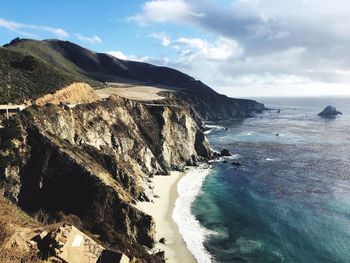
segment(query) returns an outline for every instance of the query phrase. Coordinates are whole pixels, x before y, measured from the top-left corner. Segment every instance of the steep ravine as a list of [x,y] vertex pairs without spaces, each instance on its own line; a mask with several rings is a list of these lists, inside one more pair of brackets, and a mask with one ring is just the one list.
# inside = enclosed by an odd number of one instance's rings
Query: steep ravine
[[172,170],[181,170],[187,165],[194,165],[200,161],[205,161],[213,155],[206,140],[200,119],[191,107],[178,101],[167,101],[170,106],[138,103],[115,96],[106,100],[78,106],[72,109],[62,106],[51,105],[30,107],[14,118],[5,135],[1,133],[0,152],[1,156],[0,175],[5,195],[29,213],[43,211],[55,219],[60,214],[79,216],[84,229],[98,235],[101,241],[141,262],[159,262],[158,256],[149,256],[143,246],[152,247],[154,242],[154,224],[151,217],[134,207],[136,200],[148,199],[143,188],[149,177],[158,174],[167,174]]

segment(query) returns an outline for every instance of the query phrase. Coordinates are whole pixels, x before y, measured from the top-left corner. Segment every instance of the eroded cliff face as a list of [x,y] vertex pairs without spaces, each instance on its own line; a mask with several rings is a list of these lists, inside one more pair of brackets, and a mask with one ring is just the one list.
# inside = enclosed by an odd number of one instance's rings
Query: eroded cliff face
[[201,122],[195,112],[188,105],[178,102],[166,102],[170,105],[137,103],[113,95],[107,100],[78,106],[72,109],[53,105],[37,106],[26,109],[21,115],[16,116],[16,131],[8,144],[1,137],[1,157],[3,161],[0,168],[4,184],[4,194],[29,212],[43,210],[53,216],[59,212],[76,215],[81,219],[86,229],[100,236],[102,241],[118,243],[118,249],[132,257],[143,257],[136,254],[143,249],[140,245],[153,246],[154,223],[151,217],[134,207],[135,200],[147,199],[143,187],[150,176],[157,174],[167,174],[172,170],[181,170],[186,165],[192,165],[211,157],[212,153],[202,132]]
[[203,120],[210,121],[215,121],[226,120],[234,118],[245,118],[250,116],[256,113],[260,113],[264,110],[266,110],[264,104],[257,102],[253,100],[243,99],[237,99],[228,97],[224,95],[216,94],[199,94],[179,91],[175,93],[169,92],[165,92],[164,95],[182,100],[186,102],[193,107]]

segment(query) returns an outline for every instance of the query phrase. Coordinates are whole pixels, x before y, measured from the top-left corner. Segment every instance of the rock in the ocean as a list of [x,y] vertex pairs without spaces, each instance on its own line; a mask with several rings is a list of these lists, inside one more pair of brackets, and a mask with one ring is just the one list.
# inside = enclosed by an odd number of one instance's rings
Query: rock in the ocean
[[231,156],[231,155],[228,149],[222,149],[220,153],[222,157],[223,156]]
[[337,107],[327,106],[322,112],[317,115],[321,116],[326,117],[336,116],[340,114],[341,114],[343,113],[339,111],[335,108]]

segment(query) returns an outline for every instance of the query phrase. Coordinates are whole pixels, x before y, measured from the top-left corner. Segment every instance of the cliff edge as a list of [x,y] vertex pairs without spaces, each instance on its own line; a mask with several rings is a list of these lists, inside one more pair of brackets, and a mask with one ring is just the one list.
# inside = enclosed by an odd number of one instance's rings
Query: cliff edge
[[173,170],[181,170],[187,165],[194,165],[213,156],[203,132],[201,121],[195,111],[185,103],[174,101],[161,104],[149,103],[138,103],[113,95],[108,100],[79,105],[74,108],[49,104],[41,107],[31,106],[5,123],[5,128],[0,130],[0,144],[1,154],[0,173],[4,195],[30,214],[43,210],[53,220],[58,220],[60,214],[77,216],[81,221],[84,229],[98,236],[102,242],[108,243],[111,247],[125,253],[129,258],[141,259],[151,262],[157,262],[157,256],[148,255],[144,247],[153,247],[154,224],[152,218],[132,205],[138,200],[148,200],[144,187],[150,177],[156,174],[167,174]]

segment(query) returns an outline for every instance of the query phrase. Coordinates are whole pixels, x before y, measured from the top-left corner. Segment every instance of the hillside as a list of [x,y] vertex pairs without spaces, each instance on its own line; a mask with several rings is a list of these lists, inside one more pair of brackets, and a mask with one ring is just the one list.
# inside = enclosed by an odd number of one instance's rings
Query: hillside
[[[133,86],[138,86],[162,89],[162,94],[169,98],[175,98],[188,103],[197,111],[202,119],[213,121],[239,117],[246,117],[255,112],[260,112],[264,109],[264,105],[252,100],[238,100],[219,94],[203,83],[186,74],[170,68],[156,66],[146,63],[122,60],[107,54],[97,53],[70,42],[57,40],[45,40],[41,41],[16,38],[0,50],[0,103],[12,102],[22,102],[23,100],[34,99],[56,91],[74,82],[86,82],[96,89],[113,86],[113,83],[126,84]],[[11,89],[7,88],[10,83]],[[128,94],[127,90],[124,94]]]
[[9,49],[0,47],[0,105],[9,102],[17,103],[30,98],[36,98],[56,90],[73,82],[75,78],[32,56],[23,54],[24,53]]
[[213,90],[201,82],[179,71],[169,68],[156,66],[146,63],[122,60],[114,57],[108,54],[94,52],[68,41],[52,40],[47,40],[41,41],[21,39],[16,39],[3,47],[11,50],[15,50],[36,57],[57,68],[65,72],[78,78],[88,78],[86,79],[102,82],[125,81],[134,81],[143,83],[147,83],[155,85],[165,85],[170,87],[193,91],[200,93],[216,93]]

